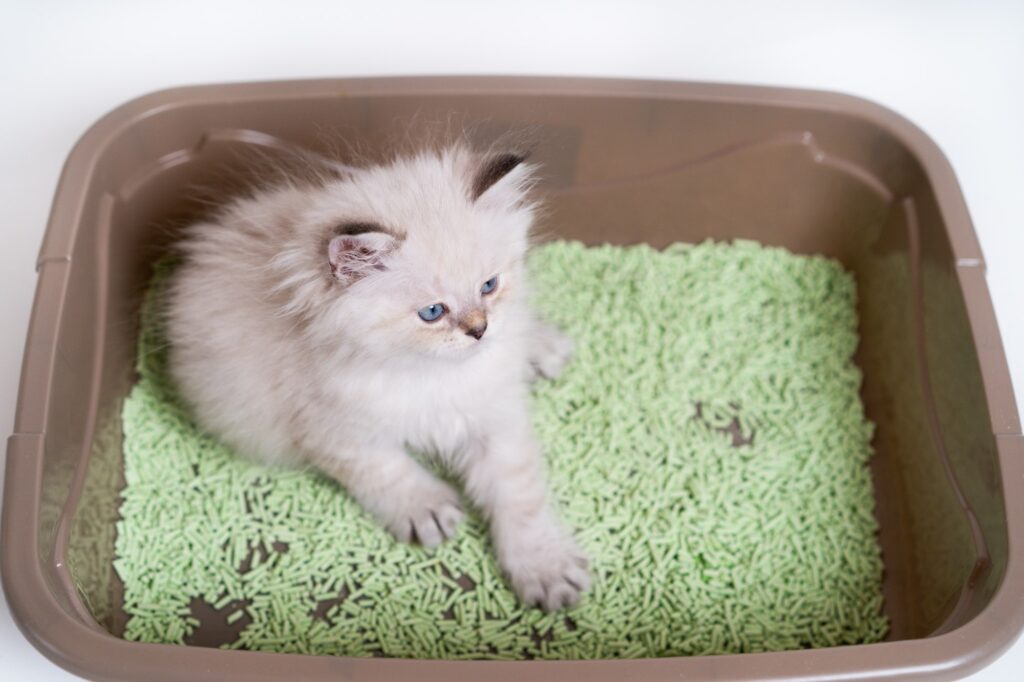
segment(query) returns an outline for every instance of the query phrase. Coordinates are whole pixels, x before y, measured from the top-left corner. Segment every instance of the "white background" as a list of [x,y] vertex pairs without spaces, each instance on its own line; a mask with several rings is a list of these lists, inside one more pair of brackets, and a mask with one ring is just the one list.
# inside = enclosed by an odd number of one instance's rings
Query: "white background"
[[[635,0],[574,2],[519,0],[459,2],[363,0],[359,2],[172,1],[168,2],[1,0],[0,21],[0,433],[11,432],[22,349],[35,283],[34,263],[61,166],[74,142],[94,120],[124,101],[157,88],[207,82],[398,74],[531,74],[635,77],[795,86],[843,91],[876,100],[918,123],[948,155],[961,183],[987,260],[989,282],[1016,387],[1024,387],[1024,319],[1018,299],[1024,289],[1024,73],[1024,4],[1021,0],[958,2],[926,1],[654,3]],[[0,661],[5,679],[43,681],[74,679],[44,659],[20,636],[4,604],[0,601]],[[975,680],[1020,680],[1024,674],[1023,640]]]

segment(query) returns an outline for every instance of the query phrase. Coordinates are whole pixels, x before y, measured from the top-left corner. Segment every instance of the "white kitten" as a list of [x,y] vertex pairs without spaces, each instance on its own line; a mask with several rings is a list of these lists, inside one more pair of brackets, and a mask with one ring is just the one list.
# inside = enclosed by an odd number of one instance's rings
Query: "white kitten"
[[200,424],[239,451],[272,462],[309,461],[335,478],[399,539],[434,546],[453,534],[463,515],[456,492],[421,466],[408,450],[438,457],[462,477],[466,493],[488,518],[499,562],[522,601],[550,610],[576,603],[589,583],[586,557],[556,515],[545,484],[541,453],[533,434],[527,403],[528,381],[533,375],[556,376],[571,355],[572,343],[557,330],[538,321],[528,308],[524,264],[535,207],[527,195],[532,168],[514,153],[480,155],[458,145],[440,152],[427,152],[311,184],[265,190],[230,205],[213,221],[191,226],[181,246],[186,258],[170,285],[168,317],[172,373]]

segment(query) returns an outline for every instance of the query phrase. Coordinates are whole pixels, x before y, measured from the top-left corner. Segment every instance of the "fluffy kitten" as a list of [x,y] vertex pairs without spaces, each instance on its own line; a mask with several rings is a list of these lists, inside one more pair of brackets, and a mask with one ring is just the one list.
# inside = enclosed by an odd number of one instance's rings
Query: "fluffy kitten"
[[186,260],[173,277],[168,304],[172,373],[201,426],[239,451],[272,462],[310,462],[337,480],[399,539],[433,547],[452,535],[463,516],[456,491],[421,467],[409,451],[439,458],[462,478],[466,494],[488,518],[500,565],[522,601],[551,610],[576,603],[589,583],[586,557],[558,518],[545,485],[541,452],[533,434],[527,403],[528,381],[536,375],[555,376],[571,356],[572,343],[557,330],[537,320],[528,307],[524,263],[536,205],[527,197],[532,168],[516,153],[479,154],[458,145],[439,152],[425,152],[366,169],[342,169],[338,177],[306,185],[284,185],[232,203],[212,221],[191,226],[181,244]]

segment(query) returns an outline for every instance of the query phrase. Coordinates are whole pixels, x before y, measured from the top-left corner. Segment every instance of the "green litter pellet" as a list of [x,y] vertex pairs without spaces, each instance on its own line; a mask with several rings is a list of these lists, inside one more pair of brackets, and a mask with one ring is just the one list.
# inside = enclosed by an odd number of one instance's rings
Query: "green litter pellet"
[[481,518],[471,515],[456,537],[434,552],[396,542],[332,481],[312,470],[271,470],[238,457],[193,427],[168,378],[157,301],[172,263],[159,263],[143,311],[137,365],[139,379],[122,409],[125,482],[116,537],[116,570],[124,586],[125,638],[139,641],[184,643],[200,628],[189,605],[199,598],[224,615],[217,627],[241,629],[224,647],[319,654],[466,659],[559,659],[626,658],[765,651],[878,641],[888,628],[881,610],[881,565],[868,467],[872,430],[858,396],[862,377],[851,359],[858,342],[855,281],[834,261],[740,241],[652,249],[553,242],[534,250],[530,262],[537,308],[576,340],[576,356],[560,379],[538,383],[531,394],[536,430],[545,447],[551,488],[564,517],[591,555],[594,585],[577,608],[553,614],[523,608],[504,584]]

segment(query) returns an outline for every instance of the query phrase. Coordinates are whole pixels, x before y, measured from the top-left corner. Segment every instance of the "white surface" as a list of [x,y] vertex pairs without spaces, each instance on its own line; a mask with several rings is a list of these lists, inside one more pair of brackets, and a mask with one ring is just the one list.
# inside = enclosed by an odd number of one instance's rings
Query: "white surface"
[[[1024,2],[996,2],[721,2],[690,6],[683,3],[506,0],[502,2],[300,2],[114,2],[41,2],[6,0],[0,8],[0,241],[0,433],[10,434],[23,344],[35,283],[34,262],[62,163],[74,142],[93,121],[117,105],[147,91],[193,83],[361,75],[487,73],[614,76],[768,84],[839,90],[873,99],[902,113],[927,131],[948,155],[962,185],[988,264],[988,279],[1016,387],[1024,387],[1024,319],[1016,298],[1024,291],[1024,229],[1019,197],[1024,185]],[[0,601],[0,660],[6,680],[76,680],[44,659],[23,639]],[[971,680],[1021,680],[1024,663],[1023,640],[995,664]]]

